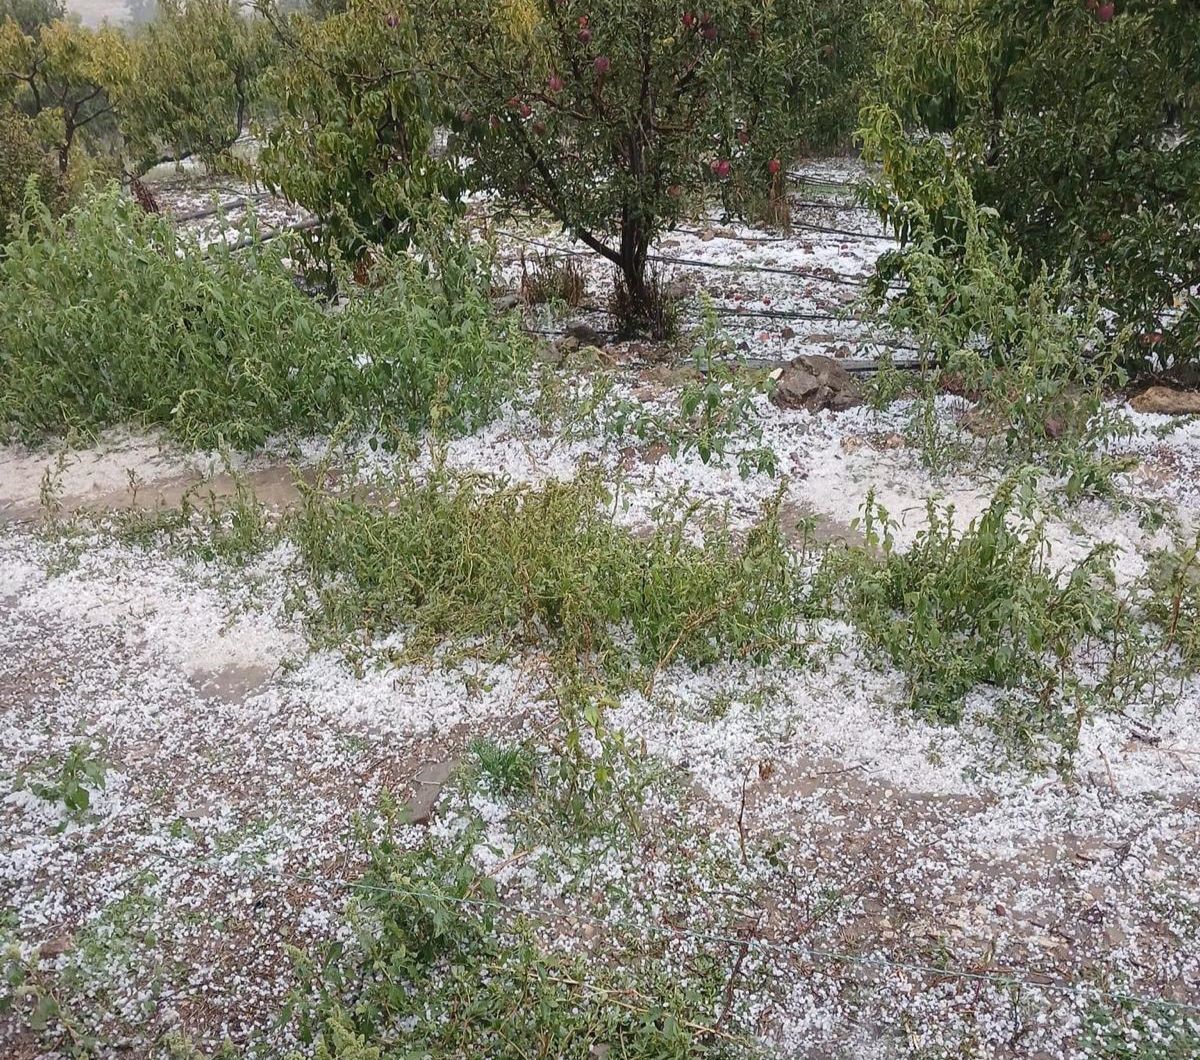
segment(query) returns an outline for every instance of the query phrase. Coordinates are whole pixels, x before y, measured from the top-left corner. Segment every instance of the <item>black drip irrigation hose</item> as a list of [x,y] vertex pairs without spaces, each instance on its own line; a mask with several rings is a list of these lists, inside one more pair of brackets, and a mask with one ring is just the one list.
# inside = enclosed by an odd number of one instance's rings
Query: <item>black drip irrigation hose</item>
[[175,222],[184,222],[196,220],[225,213],[262,200],[273,197],[271,193],[266,192],[253,195],[241,196],[215,206],[190,211],[183,213],[173,213],[165,209],[163,214]]

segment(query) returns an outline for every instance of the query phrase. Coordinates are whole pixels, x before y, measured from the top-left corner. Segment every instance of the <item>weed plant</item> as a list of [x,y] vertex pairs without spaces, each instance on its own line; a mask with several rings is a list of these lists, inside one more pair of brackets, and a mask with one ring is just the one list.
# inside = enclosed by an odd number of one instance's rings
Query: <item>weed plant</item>
[[423,480],[404,478],[374,497],[334,497],[309,489],[291,530],[316,600],[314,619],[316,632],[338,641],[361,636],[371,639],[404,629],[417,649],[449,640],[493,639],[508,644],[545,644],[571,658],[662,665],[677,657],[701,664],[725,657],[763,655],[791,646],[795,571],[772,509],[740,548],[728,530],[712,530],[701,545],[689,540],[696,512],[674,512],[643,539],[616,526],[604,507],[612,501],[597,476],[531,489],[436,470]]
[[557,257],[547,251],[539,255],[533,255],[531,267],[522,252],[520,291],[522,303],[529,305],[550,304],[557,307],[576,308],[582,304],[586,296],[586,277],[577,257],[568,255]]
[[[92,795],[106,787],[109,765],[102,751],[83,741],[74,745],[64,757],[37,762],[28,770],[32,774],[28,780],[29,790],[40,799],[55,804],[61,804],[71,821],[84,821],[91,804]],[[60,831],[66,828],[67,820],[56,827]],[[18,787],[23,782],[19,776]]]
[[[1119,465],[1104,453],[1107,442],[1129,431],[1127,420],[1104,403],[1107,395],[1127,382],[1115,352],[1124,341],[1107,337],[1097,293],[1062,272],[1031,271],[996,229],[994,212],[976,206],[960,179],[949,192],[957,196],[961,223],[952,232],[936,228],[918,207],[908,204],[911,244],[881,260],[880,279],[868,298],[885,327],[911,335],[917,341],[924,371],[910,431],[930,465],[940,469],[956,464],[963,448],[937,417],[933,402],[947,383],[970,398],[969,430],[987,439],[988,454],[1000,456],[1008,467],[1036,464],[1063,476],[1068,499],[1111,491],[1111,476]],[[886,371],[878,389],[878,402],[894,396],[895,375]],[[896,298],[886,281],[902,279],[906,293]],[[1002,441],[1003,453],[995,453],[991,439]]]
[[618,398],[600,406],[600,419],[606,434],[623,439],[631,434],[647,445],[662,445],[673,456],[694,451],[705,464],[735,460],[743,478],[755,473],[774,475],[778,469],[775,451],[763,443],[761,420],[755,403],[771,384],[768,379],[757,379],[732,360],[731,343],[721,335],[711,301],[705,300],[701,336],[694,353],[701,380],[683,386],[676,407],[650,411],[642,402]]
[[356,931],[351,944],[333,943],[315,958],[296,954],[306,982],[294,994],[287,1014],[297,1020],[304,1043],[316,1043],[316,1056],[346,1060],[407,1056],[570,1057],[606,1056],[672,1058],[743,1056],[757,1051],[751,1041],[712,1027],[724,983],[715,976],[689,988],[645,958],[616,969],[540,946],[531,924],[502,906],[493,881],[470,865],[465,853],[479,836],[470,828],[455,847],[441,852],[429,844],[415,850],[404,850],[387,836],[369,846],[370,863],[349,914]]
[[953,528],[953,509],[928,503],[928,525],[904,553],[894,549],[892,520],[872,496],[868,499],[863,520],[867,547],[828,553],[823,577],[833,580],[837,597],[869,644],[882,651],[908,678],[912,706],[922,717],[953,724],[963,719],[965,695],[981,685],[1003,691],[995,723],[1018,746],[1046,736],[1070,750],[1082,719],[1068,706],[1085,692],[1074,665],[1079,651],[1095,638],[1108,645],[1129,628],[1113,585],[1109,547],[1100,546],[1064,573],[1051,569],[1043,525],[1029,522],[1032,502],[1028,478],[1006,481],[985,512],[960,533]]
[[286,245],[253,240],[239,252],[221,244],[207,250],[176,233],[165,218],[144,213],[111,188],[60,219],[33,202],[0,264],[0,429],[27,439],[73,430],[88,432],[121,421],[164,426],[189,446],[253,448],[275,432],[325,432],[345,422],[388,438],[435,423],[447,430],[469,430],[488,420],[523,375],[530,349],[510,325],[495,322],[487,296],[487,264],[461,242],[441,242],[433,266],[407,259],[382,260],[371,285],[334,312],[299,291],[285,265]]
[[1191,545],[1156,551],[1149,559],[1145,610],[1149,619],[1162,630],[1166,647],[1176,649],[1185,668],[1194,673],[1200,670],[1200,534]]

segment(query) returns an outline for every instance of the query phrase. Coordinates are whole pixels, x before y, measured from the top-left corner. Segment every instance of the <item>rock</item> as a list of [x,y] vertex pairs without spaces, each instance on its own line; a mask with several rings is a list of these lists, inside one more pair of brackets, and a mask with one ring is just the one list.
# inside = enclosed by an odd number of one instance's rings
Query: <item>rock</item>
[[443,787],[453,771],[455,764],[452,760],[427,764],[419,770],[414,779],[415,791],[407,806],[409,822],[418,825],[426,824],[430,821]]
[[507,293],[492,298],[491,303],[494,309],[498,312],[507,312],[517,307],[520,303],[520,296],[515,293]]
[[863,395],[854,380],[841,364],[829,357],[818,355],[798,356],[782,369],[771,395],[771,401],[778,407],[786,409],[804,408],[811,412],[827,409],[842,411],[863,404]]
[[1135,411],[1168,415],[1200,415],[1200,390],[1180,390],[1158,385],[1149,388],[1131,399],[1130,404]]

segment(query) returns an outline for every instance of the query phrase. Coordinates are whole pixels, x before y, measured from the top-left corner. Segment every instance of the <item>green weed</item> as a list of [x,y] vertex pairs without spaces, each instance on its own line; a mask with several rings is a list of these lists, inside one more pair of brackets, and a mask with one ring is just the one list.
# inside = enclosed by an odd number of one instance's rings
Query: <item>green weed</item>
[[[1111,477],[1122,465],[1105,453],[1105,443],[1130,431],[1128,421],[1105,403],[1106,396],[1127,381],[1117,353],[1125,338],[1107,336],[1097,292],[1071,278],[1068,271],[1031,270],[996,228],[994,212],[977,206],[960,180],[947,191],[956,200],[960,224],[951,232],[937,228],[918,207],[910,207],[911,243],[882,259],[879,283],[867,299],[887,328],[909,334],[917,341],[924,372],[910,431],[931,467],[955,467],[967,444],[938,421],[933,401],[947,383],[973,403],[964,423],[968,431],[985,439],[985,451],[1010,467],[1036,464],[1062,476],[1068,499],[1112,492]],[[898,380],[886,371],[873,396],[877,405],[895,394]],[[892,297],[886,281],[901,279],[907,288],[901,298]],[[1003,442],[998,455],[992,440]]]
[[778,469],[775,451],[763,444],[761,423],[755,400],[769,389],[769,380],[757,379],[730,359],[730,343],[721,336],[711,302],[705,298],[701,339],[694,353],[702,380],[683,386],[676,407],[660,410],[649,409],[640,401],[619,398],[600,408],[600,419],[606,433],[619,439],[633,435],[645,444],[662,444],[672,456],[694,451],[704,463],[722,464],[734,459],[743,478],[755,473],[774,475]]
[[493,790],[502,795],[509,796],[529,793],[536,783],[538,768],[538,758],[534,751],[526,745],[504,744],[483,737],[472,740],[468,750],[473,759],[472,765]]
[[1200,535],[1190,546],[1161,550],[1151,555],[1148,571],[1146,609],[1147,615],[1164,633],[1165,646],[1178,651],[1185,666],[1192,672],[1200,671]]
[[1129,628],[1113,586],[1109,548],[1100,546],[1062,575],[1049,566],[1044,531],[1039,523],[1025,526],[1032,502],[1027,479],[1007,481],[982,516],[960,533],[953,529],[953,510],[928,503],[928,525],[905,553],[894,550],[890,516],[870,497],[862,519],[867,548],[830,553],[824,577],[832,577],[841,600],[868,643],[881,650],[908,676],[912,706],[922,715],[941,722],[957,722],[963,717],[963,696],[980,685],[1006,690],[997,725],[1009,739],[1026,745],[1046,735],[1069,750],[1077,736],[1081,715],[1063,706],[1085,692],[1075,668],[1076,653],[1094,638],[1108,644]]
[[[40,799],[64,806],[70,820],[80,821],[86,818],[94,794],[105,788],[109,764],[101,752],[84,741],[74,745],[65,756],[41,761],[32,765],[25,773],[32,774],[27,781],[29,790]],[[59,830],[67,826],[65,821],[58,826]],[[22,777],[18,777],[18,785],[22,784]]]
[[478,835],[470,828],[457,847],[440,853],[429,844],[415,851],[400,849],[388,837],[371,845],[369,870],[357,886],[350,917],[357,930],[352,944],[333,943],[314,958],[296,954],[306,985],[293,995],[288,1014],[297,1020],[303,1041],[316,1044],[317,1056],[346,1060],[400,1056],[583,1057],[600,1055],[643,1057],[746,1056],[754,1044],[712,1027],[722,983],[717,979],[687,987],[645,958],[627,961],[620,970],[550,950],[540,942],[530,921],[504,910],[492,879],[474,869],[465,856]]
[[435,470],[425,480],[400,479],[367,498],[335,497],[310,489],[289,528],[316,603],[310,614],[316,634],[344,642],[406,630],[415,651],[446,641],[480,638],[509,645],[543,644],[577,659],[662,665],[678,657],[697,663],[788,650],[794,639],[789,624],[795,587],[793,563],[772,508],[741,546],[727,529],[710,530],[701,546],[688,541],[696,511],[671,512],[647,539],[618,528],[604,508],[611,501],[597,476],[532,489]]
[[448,239],[437,245],[432,268],[409,259],[380,259],[370,287],[359,290],[334,311],[301,293],[285,266],[286,244],[253,241],[237,253],[223,244],[206,250],[177,234],[166,219],[144,213],[114,189],[99,194],[60,220],[34,208],[0,262],[0,429],[28,439],[75,429],[85,432],[122,421],[164,426],[190,446],[253,448],[275,432],[318,433],[346,422],[387,439],[434,424],[447,431],[469,430],[488,419],[526,371],[529,346],[509,325],[495,320],[487,297],[488,263],[463,243]]

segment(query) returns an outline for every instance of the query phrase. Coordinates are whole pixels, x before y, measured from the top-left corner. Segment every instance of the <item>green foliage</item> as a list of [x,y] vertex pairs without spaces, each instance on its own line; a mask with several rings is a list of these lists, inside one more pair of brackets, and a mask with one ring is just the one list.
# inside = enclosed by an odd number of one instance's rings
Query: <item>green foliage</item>
[[438,0],[424,7],[422,42],[431,50],[433,67],[456,108],[455,125],[475,185],[495,192],[510,210],[543,210],[619,269],[626,295],[622,325],[631,332],[651,326],[654,307],[645,265],[652,240],[710,193],[719,190],[736,200],[743,188],[766,189],[770,159],[789,160],[800,136],[795,100],[806,98],[816,55],[812,45],[810,8],[800,1],[765,5],[749,0],[725,0],[691,12],[677,3],[604,0],[584,6],[537,0],[505,5]]
[[[927,459],[936,460],[944,440],[930,404],[942,381],[951,380],[976,402],[968,421],[977,434],[1002,436],[1007,457],[1019,465],[1034,463],[1064,475],[1069,499],[1106,490],[1114,462],[1103,454],[1104,444],[1129,429],[1126,420],[1107,406],[1107,395],[1128,381],[1102,324],[1103,314],[1096,291],[1063,271],[1030,268],[999,230],[994,210],[976,207],[963,177],[952,174],[941,190],[943,211],[953,210],[954,224],[947,224],[947,212],[933,217],[917,204],[908,204],[902,218],[909,244],[884,256],[871,297],[883,325],[914,337],[925,369],[926,398],[917,404],[915,426]],[[889,285],[898,279],[904,288],[899,298]]]
[[[1021,247],[1032,275],[1045,266],[1094,280],[1105,308],[1114,311],[1116,330],[1128,327],[1122,351],[1130,362],[1145,362],[1149,357],[1195,359],[1200,318],[1193,291],[1200,276],[1200,233],[1192,221],[1200,212],[1200,23],[1187,5],[1133,0],[1104,8],[1074,0],[906,0],[874,14],[880,49],[873,106],[865,115],[867,151],[882,158],[886,176],[900,200],[914,200],[951,223],[955,203],[945,201],[946,173],[963,173],[978,201],[998,211],[1008,237]],[[1174,320],[1168,314],[1178,305],[1186,310]],[[947,147],[929,134],[948,136]]]
[[311,490],[291,532],[316,593],[318,628],[340,640],[356,634],[370,639],[406,629],[417,646],[482,637],[521,642],[547,642],[575,660],[597,653],[620,659],[615,633],[623,626],[631,630],[636,658],[653,665],[679,656],[699,663],[786,648],[790,641],[787,621],[794,592],[792,562],[771,511],[739,550],[728,532],[717,527],[701,545],[688,543],[692,512],[664,519],[649,538],[637,537],[616,526],[604,509],[606,494],[597,479],[548,484],[539,490],[500,486],[435,470],[423,481],[403,480],[365,500],[331,497]]
[[122,34],[110,28],[91,30],[63,19],[47,23],[27,35],[11,20],[0,24],[0,93],[6,93],[22,110],[37,119],[40,136],[56,151],[61,175],[70,172],[73,148],[80,142],[93,148],[115,133],[115,116],[110,90],[127,76],[129,61],[128,45]]
[[810,150],[832,150],[848,146],[858,126],[858,117],[864,86],[869,76],[874,55],[875,38],[871,31],[869,15],[878,5],[877,0],[817,0],[813,5],[813,44],[818,58],[811,74],[812,84],[803,86],[798,93],[794,87],[792,104],[802,125],[804,144]]
[[439,202],[444,208],[456,202],[462,183],[457,168],[431,155],[435,126],[447,119],[443,89],[413,71],[419,45],[408,9],[382,0],[364,0],[321,18],[298,13],[285,17],[263,6],[279,36],[279,60],[266,80],[266,90],[279,107],[279,117],[264,128],[258,171],[265,184],[312,211],[327,223],[341,249],[356,260],[370,243],[407,243],[416,233],[416,224]]
[[713,1040],[708,1033],[723,984],[716,980],[691,989],[649,959],[629,960],[616,970],[541,946],[530,923],[502,910],[493,880],[473,868],[466,856],[478,833],[469,829],[458,848],[442,853],[427,845],[414,851],[401,848],[388,837],[369,846],[370,862],[350,914],[357,929],[353,943],[333,943],[314,959],[298,955],[308,988],[295,992],[290,1009],[300,1023],[303,1042],[316,1042],[316,1055],[331,1060],[396,1060],[416,1056],[561,1057],[611,1056],[684,1060],[696,1056],[745,1056],[750,1040],[728,1044],[728,1034]]
[[158,14],[131,42],[132,70],[117,88],[116,97],[124,148],[136,173],[143,173],[156,164],[196,155],[211,164],[217,162],[246,128],[257,96],[258,81],[271,59],[273,39],[262,20],[246,18],[236,0],[163,0]]
[[43,26],[66,17],[66,9],[64,0],[0,0],[0,25],[11,19],[15,22],[23,34],[34,34]]
[[52,803],[61,803],[72,820],[83,820],[90,806],[92,794],[105,787],[108,764],[102,756],[88,744],[82,742],[74,745],[64,758],[35,763],[29,770],[33,775],[29,782],[29,789],[39,798]]
[[468,750],[474,759],[473,766],[495,792],[507,796],[513,796],[529,792],[536,782],[538,762],[535,752],[526,745],[502,744],[483,738],[477,738],[470,743]]
[[1081,719],[1063,708],[1080,689],[1073,664],[1075,653],[1095,638],[1113,638],[1121,622],[1121,606],[1113,590],[1109,548],[1099,547],[1061,575],[1050,567],[1042,526],[1012,525],[1029,512],[1031,497],[1018,498],[1018,480],[1002,486],[985,513],[959,534],[953,529],[953,510],[928,503],[928,524],[905,553],[893,549],[890,517],[870,496],[863,519],[868,548],[828,554],[849,614],[870,644],[884,651],[908,677],[912,706],[925,717],[944,722],[961,720],[964,695],[981,685],[1006,690],[998,724],[1022,745],[1046,735],[1070,750]]
[[1149,617],[1164,631],[1166,645],[1178,651],[1185,666],[1193,672],[1200,671],[1200,535],[1189,546],[1160,550],[1150,557],[1147,582],[1148,594],[1146,609]]
[[529,352],[525,342],[493,319],[486,293],[487,266],[462,243],[448,243],[435,272],[410,260],[381,261],[374,284],[333,313],[300,292],[282,263],[286,246],[256,243],[236,253],[222,244],[207,251],[177,235],[167,220],[146,214],[112,190],[57,221],[43,211],[23,227],[0,265],[0,424],[25,437],[72,428],[87,430],[126,420],[163,425],[189,444],[208,447],[257,445],[274,431],[328,431],[343,422],[390,437],[437,422],[446,430],[468,430],[487,420],[524,370]]
[[39,138],[34,123],[11,106],[0,103],[0,250],[9,239],[16,219],[22,210],[29,183],[33,181],[33,190],[38,198],[55,208],[59,206],[62,197],[59,177],[49,153]]
[[744,366],[730,361],[731,343],[719,336],[717,321],[710,302],[705,302],[702,338],[695,354],[701,381],[687,383],[681,390],[677,407],[650,411],[641,400],[614,399],[598,412],[605,431],[620,439],[632,435],[648,445],[663,445],[673,457],[695,450],[703,462],[721,464],[735,458],[743,478],[753,473],[775,474],[777,466],[775,451],[762,443],[762,426],[755,400],[769,388],[769,379],[752,377]]

